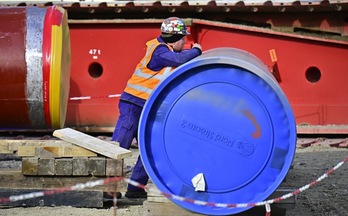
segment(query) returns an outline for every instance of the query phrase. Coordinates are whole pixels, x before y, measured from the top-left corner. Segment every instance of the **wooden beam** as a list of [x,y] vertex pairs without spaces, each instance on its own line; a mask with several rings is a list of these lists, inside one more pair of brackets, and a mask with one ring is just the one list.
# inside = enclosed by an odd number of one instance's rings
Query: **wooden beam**
[[17,151],[20,146],[74,146],[70,143],[62,140],[31,140],[21,139],[19,140],[0,140],[0,146],[2,145],[7,146],[8,150],[12,151]]
[[91,173],[89,173],[88,161],[89,161],[88,157],[75,157],[77,158],[73,158],[72,164],[73,168],[73,175],[78,176],[87,176]]
[[[14,188],[29,189],[27,188],[40,190],[43,189],[50,189],[55,188],[68,187],[82,183],[85,183],[91,181],[95,181],[101,179],[105,179],[105,176],[101,177],[91,176],[93,175],[80,176],[76,175],[64,176],[56,176],[58,175],[50,176],[47,175],[43,176],[37,176],[38,163],[35,168],[36,170],[36,175],[23,175],[21,168],[13,169],[2,169],[0,173],[0,177],[1,181],[0,188],[7,188],[16,189]],[[98,190],[102,190],[105,192],[109,190],[107,185],[98,185],[92,188]],[[89,188],[85,190],[92,190]],[[85,167],[88,168],[87,164]],[[34,158],[33,161],[35,163]]]
[[[62,193],[58,193],[50,195],[29,199],[11,202],[5,205],[12,206],[64,206],[85,207],[96,208],[103,207],[103,190],[97,190],[93,191],[89,190],[84,190],[82,191],[69,191]],[[12,196],[36,192],[40,191],[48,191],[41,189],[24,189],[20,188],[16,189],[10,188],[0,188],[0,193],[2,197],[8,197]]]
[[108,157],[115,159],[123,159],[127,157],[131,157],[132,155],[132,151],[122,148],[118,146],[91,136],[72,129],[70,128],[65,128],[63,129],[55,130],[52,135],[63,140],[74,144],[105,156]]
[[49,144],[46,146],[18,146],[17,156],[22,157],[34,157],[32,156],[41,157],[48,157],[50,152],[52,158],[53,157],[96,157],[97,155],[96,153],[88,150],[84,148],[77,146],[50,146]]
[[123,176],[126,174],[123,172],[124,160],[117,160],[109,158],[107,158],[106,161],[106,176]]
[[[89,176],[87,175],[96,176],[124,176],[123,167],[123,160],[113,159],[102,157],[85,157],[63,158],[55,158],[49,157],[45,158],[31,157],[22,157],[22,174],[28,176],[73,176]],[[1,180],[1,174],[0,177]]]
[[53,158],[39,158],[38,169],[38,175],[43,176],[41,175],[47,176],[51,176],[55,175],[55,159]]
[[95,157],[93,158],[89,158],[88,165],[89,169],[89,173],[94,176],[105,176],[106,174],[106,161],[104,157]]
[[22,174],[25,175],[38,175],[38,172],[39,162],[37,157],[30,157],[28,158],[23,158],[22,161]]
[[2,154],[13,154],[13,151],[10,150],[8,144],[4,142],[3,141],[2,143],[0,139],[0,152]]

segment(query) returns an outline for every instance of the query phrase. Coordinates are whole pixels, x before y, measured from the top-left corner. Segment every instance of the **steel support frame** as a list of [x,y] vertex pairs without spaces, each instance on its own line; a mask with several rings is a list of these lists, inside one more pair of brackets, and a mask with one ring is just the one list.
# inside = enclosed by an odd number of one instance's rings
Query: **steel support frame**
[[[319,133],[333,132],[338,133],[348,133],[347,127],[348,123],[348,100],[346,96],[348,89],[346,84],[348,63],[345,59],[348,55],[348,42],[341,40],[322,38],[304,35],[278,32],[270,29],[253,27],[196,19],[191,19],[190,26],[191,35],[186,38],[186,48],[188,48],[195,42],[201,43],[204,50],[219,47],[233,47],[245,50],[261,59],[270,69],[274,74],[292,106],[295,116],[297,125],[307,125],[324,127]],[[71,45],[71,87],[66,122],[67,126],[72,126],[88,130],[104,130],[112,131],[118,116],[118,100],[127,80],[133,72],[135,66],[145,51],[145,42],[159,35],[158,27],[161,20],[154,20],[148,21],[130,20],[119,22],[112,22],[98,21],[70,23]],[[333,129],[341,125],[340,130]],[[309,132],[306,126],[305,134]],[[312,131],[318,134],[318,129]],[[302,127],[298,127],[300,133]]]

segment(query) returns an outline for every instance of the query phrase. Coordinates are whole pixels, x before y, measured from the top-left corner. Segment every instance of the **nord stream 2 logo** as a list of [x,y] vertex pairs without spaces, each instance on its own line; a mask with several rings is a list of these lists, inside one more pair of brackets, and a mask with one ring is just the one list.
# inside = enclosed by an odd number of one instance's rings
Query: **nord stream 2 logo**
[[231,151],[233,151],[244,157],[251,157],[254,152],[256,147],[254,143],[251,141],[236,135],[229,132],[224,131],[216,129],[212,129],[208,126],[204,122],[195,120],[192,118],[185,116],[183,116],[180,123],[179,130],[186,134],[191,135],[201,140],[217,146],[225,149]]

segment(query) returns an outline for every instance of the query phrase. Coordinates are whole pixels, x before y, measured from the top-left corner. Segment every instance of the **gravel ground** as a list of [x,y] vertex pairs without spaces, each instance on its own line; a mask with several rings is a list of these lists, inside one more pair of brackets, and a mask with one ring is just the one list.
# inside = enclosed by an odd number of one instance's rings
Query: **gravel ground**
[[[327,178],[311,187],[309,189],[298,195],[297,203],[294,209],[287,210],[287,216],[348,216],[348,165],[344,164]],[[296,154],[293,163],[293,167],[289,172],[285,182],[283,183],[284,187],[297,188],[301,187],[313,181],[336,165],[341,161],[348,157],[348,148],[339,148],[320,146],[313,146],[296,150]],[[123,197],[114,209],[113,204],[100,209],[91,208],[57,207],[39,207],[17,208],[0,208],[0,216],[10,216],[14,215],[19,216],[76,216],[105,216],[109,215],[128,216],[139,216],[144,214],[144,209],[141,201],[132,203],[122,202]],[[138,149],[133,149],[134,153],[132,158],[126,159],[126,164],[133,165],[138,153]]]

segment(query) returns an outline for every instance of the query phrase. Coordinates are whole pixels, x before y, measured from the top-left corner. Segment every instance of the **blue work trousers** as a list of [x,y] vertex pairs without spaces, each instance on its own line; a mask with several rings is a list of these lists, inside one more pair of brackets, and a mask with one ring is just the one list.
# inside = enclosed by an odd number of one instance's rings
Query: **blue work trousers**
[[[125,101],[120,100],[118,105],[120,114],[117,122],[115,128],[112,138],[112,141],[116,141],[120,143],[120,147],[127,149],[129,149],[134,138],[138,141],[137,136],[138,126],[142,109],[142,107],[132,103]],[[131,179],[141,184],[146,185],[149,178],[143,166],[140,155],[139,156],[137,162],[132,171]],[[132,185],[128,184],[128,191],[135,191],[142,190]]]

